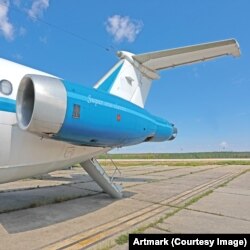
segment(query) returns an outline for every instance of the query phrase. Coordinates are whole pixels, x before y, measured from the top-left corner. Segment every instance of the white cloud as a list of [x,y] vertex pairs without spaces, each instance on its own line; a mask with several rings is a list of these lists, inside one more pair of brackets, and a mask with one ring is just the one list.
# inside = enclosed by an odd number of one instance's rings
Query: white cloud
[[34,0],[31,7],[28,11],[27,14],[28,12],[28,14],[31,18],[35,19],[42,16],[43,12],[49,7],[49,0]]
[[[14,25],[10,22],[8,14],[9,12],[10,4],[10,0],[0,0],[0,35],[2,35],[8,40],[13,40],[15,31]],[[41,16],[42,16],[43,12],[49,7],[49,0],[33,0],[32,3],[31,7],[27,10],[25,10],[29,17],[35,19]],[[27,32],[25,28],[21,26],[20,28],[16,28],[16,31],[17,35],[21,36],[25,36]],[[12,0],[11,4],[15,5],[19,9],[23,10],[22,5],[22,0]]]
[[123,42],[121,41],[126,40],[129,42],[133,42],[142,29],[143,25],[142,21],[134,20],[132,20],[129,16],[125,16],[115,15],[110,17],[109,17],[106,23],[106,31],[113,36],[114,40],[117,42]]
[[14,28],[12,24],[10,23],[8,15],[9,9],[9,0],[0,0],[0,30],[3,36],[8,40],[12,40],[14,37]]

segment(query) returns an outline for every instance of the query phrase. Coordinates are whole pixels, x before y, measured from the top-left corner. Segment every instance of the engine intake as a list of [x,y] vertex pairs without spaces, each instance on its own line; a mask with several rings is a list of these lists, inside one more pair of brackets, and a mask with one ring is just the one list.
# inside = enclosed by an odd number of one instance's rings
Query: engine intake
[[66,112],[67,104],[67,93],[63,83],[59,79],[46,76],[36,75],[26,75],[22,79],[18,90],[16,104],[16,110],[17,120],[18,124],[21,129],[26,130],[33,133],[45,135],[52,135],[57,133],[60,129],[64,121]]

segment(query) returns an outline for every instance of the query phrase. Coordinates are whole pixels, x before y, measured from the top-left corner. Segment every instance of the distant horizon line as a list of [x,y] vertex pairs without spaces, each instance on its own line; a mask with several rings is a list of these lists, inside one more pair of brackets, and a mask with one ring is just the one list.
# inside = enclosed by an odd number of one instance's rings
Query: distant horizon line
[[248,151],[201,151],[185,152],[130,152],[126,153],[125,151],[125,153],[113,152],[107,153],[110,154],[119,154],[123,155],[142,154],[194,154],[211,153],[249,153],[250,155],[250,150]]

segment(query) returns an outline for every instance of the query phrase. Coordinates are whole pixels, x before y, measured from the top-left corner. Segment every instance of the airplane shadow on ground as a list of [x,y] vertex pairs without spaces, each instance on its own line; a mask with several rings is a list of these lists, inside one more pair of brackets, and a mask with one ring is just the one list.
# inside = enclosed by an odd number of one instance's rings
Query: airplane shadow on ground
[[[16,190],[0,193],[0,223],[8,233],[13,234],[38,229],[86,215],[90,214],[111,204],[119,201],[102,192],[98,185],[93,181],[91,181],[88,175],[80,175],[74,174],[71,179],[73,183],[50,187],[43,187],[32,189],[20,190]],[[147,182],[150,180],[147,179],[119,177],[114,180],[118,182],[125,182],[140,183]],[[123,195],[124,199],[128,198],[136,194],[124,190]],[[50,181],[54,178],[47,177]],[[41,179],[45,180],[46,176]],[[81,181],[73,182],[81,179]]]

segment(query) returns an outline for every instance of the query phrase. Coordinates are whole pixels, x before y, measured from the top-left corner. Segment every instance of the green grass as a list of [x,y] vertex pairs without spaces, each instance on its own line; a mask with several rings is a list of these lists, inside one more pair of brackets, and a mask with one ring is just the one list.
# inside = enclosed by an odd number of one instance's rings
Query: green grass
[[115,240],[116,244],[121,245],[126,244],[128,242],[129,234],[127,233],[128,234],[123,234],[121,235]]
[[[123,234],[118,237],[115,241],[118,245],[122,245],[127,243],[129,238],[129,234],[131,233],[125,233],[127,234]],[[146,227],[141,227],[131,232],[133,234],[139,234],[144,232],[148,227],[149,226],[144,226]]]
[[[180,161],[153,161],[136,161],[136,158],[134,161],[130,161],[122,160],[124,161],[115,160],[115,164],[118,166],[122,167],[137,166],[148,166],[152,165],[157,166],[176,166],[176,167],[180,166],[192,167],[197,166],[216,165],[250,165],[250,160],[239,160],[235,161],[231,160],[232,161],[226,160],[216,161],[184,161],[186,160]],[[113,163],[110,161],[101,161],[101,165],[104,166],[113,166]]]
[[232,161],[217,161],[216,164],[219,165],[250,165],[250,160],[239,160],[235,161],[231,160]]
[[194,197],[188,201],[181,207],[182,209],[187,207],[195,203],[201,199],[211,194],[212,192],[213,194],[213,190],[210,190],[206,191],[206,192]]
[[[131,154],[108,154],[108,157],[110,157],[113,159],[210,159],[219,158],[217,159],[226,158],[249,158],[250,160],[250,152],[196,152],[192,153],[151,153]],[[99,159],[106,159],[107,157],[106,155],[103,155],[99,156]]]

